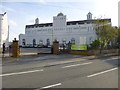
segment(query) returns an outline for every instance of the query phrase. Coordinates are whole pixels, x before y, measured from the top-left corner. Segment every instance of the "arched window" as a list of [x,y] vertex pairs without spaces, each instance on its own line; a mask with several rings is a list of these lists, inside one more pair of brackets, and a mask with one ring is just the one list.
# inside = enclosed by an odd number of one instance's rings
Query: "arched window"
[[92,44],[93,39],[91,36],[89,39],[90,44],[91,42]]
[[64,44],[66,44],[66,39],[63,39],[62,42]]
[[25,39],[22,39],[22,45],[26,45]]
[[72,38],[71,40],[71,44],[75,44],[75,38]]
[[43,45],[43,40],[40,40],[39,43],[41,45]]
[[37,45],[36,44],[36,40],[34,38],[33,40],[33,46]]
[[47,46],[51,45],[50,44],[50,39],[47,39],[46,42],[47,42]]

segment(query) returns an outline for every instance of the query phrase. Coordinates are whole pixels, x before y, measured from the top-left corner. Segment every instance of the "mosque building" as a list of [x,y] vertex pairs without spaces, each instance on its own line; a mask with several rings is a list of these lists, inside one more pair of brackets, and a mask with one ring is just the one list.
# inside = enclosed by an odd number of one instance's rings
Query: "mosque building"
[[[66,44],[70,42],[71,43],[77,45],[84,45],[82,44],[88,45],[97,38],[97,36],[95,32],[94,23],[95,19],[92,19],[92,14],[89,12],[87,15],[87,20],[70,21],[66,21],[66,17],[68,17],[62,13],[58,13],[57,16],[53,16],[53,23],[43,23],[39,24],[39,20],[37,17],[35,20],[35,24],[31,25],[26,25],[25,30],[25,34],[20,34],[19,36],[19,40],[20,46],[28,46],[32,45],[30,46],[41,45],[48,45],[46,46],[52,45],[54,40],[60,41],[58,42],[61,44],[66,43]],[[111,19],[105,19],[110,23],[111,23]]]

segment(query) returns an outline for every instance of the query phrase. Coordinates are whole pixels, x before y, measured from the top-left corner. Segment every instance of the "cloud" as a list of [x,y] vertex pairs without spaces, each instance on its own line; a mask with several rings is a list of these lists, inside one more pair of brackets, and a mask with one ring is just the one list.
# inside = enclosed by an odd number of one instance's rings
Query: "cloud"
[[[102,0],[100,1],[98,0],[98,2],[96,2],[96,9],[95,7],[96,12],[96,16],[99,16],[100,18],[100,15],[104,17],[103,18],[111,18],[112,22],[113,27],[114,26],[117,26],[118,24],[118,1],[120,0]],[[101,6],[102,4],[102,8]],[[98,13],[98,11],[99,11],[99,12]],[[104,16],[105,14],[105,17]]]
[[15,9],[7,7],[7,6],[0,5],[0,9],[3,10],[12,12],[16,12]]
[[39,0],[39,3],[45,4],[48,3],[44,0]]
[[4,0],[1,2],[39,2],[43,3],[54,2],[93,2],[98,0]]
[[34,24],[34,19],[32,19],[28,21],[27,24],[29,25],[30,24]]
[[11,20],[9,20],[9,25],[12,26],[17,26],[17,23],[15,21]]
[[45,3],[50,2],[93,2],[97,0],[36,0],[36,1],[44,3],[47,2]]
[[26,25],[33,24],[34,24],[35,20],[37,17],[36,15],[27,15],[27,17],[25,21],[26,21]]
[[11,8],[6,7],[7,12],[8,11],[15,12],[15,10]]

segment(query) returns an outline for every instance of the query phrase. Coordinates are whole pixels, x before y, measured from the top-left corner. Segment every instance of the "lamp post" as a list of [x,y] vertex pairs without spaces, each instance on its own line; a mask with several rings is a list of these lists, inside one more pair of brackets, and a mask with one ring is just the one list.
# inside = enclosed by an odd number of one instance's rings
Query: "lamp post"
[[52,43],[53,41],[53,28],[52,30]]
[[52,32],[52,45],[54,41],[54,27],[53,25]]

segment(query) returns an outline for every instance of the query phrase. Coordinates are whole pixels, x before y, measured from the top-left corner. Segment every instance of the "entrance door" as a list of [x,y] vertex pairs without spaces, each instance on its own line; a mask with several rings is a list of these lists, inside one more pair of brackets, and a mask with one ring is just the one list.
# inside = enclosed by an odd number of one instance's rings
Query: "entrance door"
[[33,40],[33,46],[37,45],[36,44],[36,40],[34,38]]

